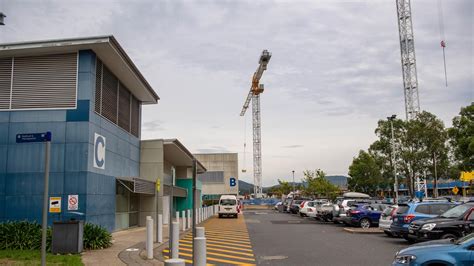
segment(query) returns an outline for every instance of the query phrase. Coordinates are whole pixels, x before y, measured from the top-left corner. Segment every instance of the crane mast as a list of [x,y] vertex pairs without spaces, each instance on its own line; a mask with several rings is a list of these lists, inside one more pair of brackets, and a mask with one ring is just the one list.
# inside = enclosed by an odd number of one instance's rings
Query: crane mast
[[264,50],[261,55],[259,61],[259,65],[252,78],[252,84],[249,92],[241,111],[240,116],[244,116],[248,108],[251,100],[252,102],[252,113],[253,135],[253,160],[254,182],[254,196],[259,198],[262,194],[262,166],[261,143],[261,126],[260,95],[264,90],[263,84],[259,84],[260,80],[264,72],[271,57],[271,53],[266,50]]
[[411,5],[410,0],[396,0],[397,9],[397,13],[400,43],[401,58],[405,103],[406,119],[409,120],[414,119],[420,111],[416,62],[413,28],[412,22]]

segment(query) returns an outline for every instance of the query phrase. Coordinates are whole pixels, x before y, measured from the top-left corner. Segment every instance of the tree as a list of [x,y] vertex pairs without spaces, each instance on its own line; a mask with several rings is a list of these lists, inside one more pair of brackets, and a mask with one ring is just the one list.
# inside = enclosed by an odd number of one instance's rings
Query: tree
[[461,108],[459,116],[454,117],[452,121],[454,125],[448,131],[450,139],[450,143],[454,150],[454,157],[457,163],[459,170],[466,171],[474,171],[474,102],[469,105],[465,107]]
[[354,158],[348,173],[351,178],[348,183],[349,183],[349,189],[356,191],[363,192],[375,196],[376,192],[380,188],[379,185],[382,178],[382,174],[380,169],[376,161],[372,155],[365,151],[361,150],[358,156]]
[[273,186],[270,190],[270,194],[274,194],[280,196],[289,194],[292,191],[293,187],[287,181],[283,181],[279,179],[278,180],[279,185]]
[[338,195],[340,191],[338,187],[330,183],[326,178],[326,174],[320,169],[316,169],[315,171],[307,170],[303,172],[305,177],[302,181],[306,183],[306,188],[303,188],[303,193],[308,196],[323,197],[333,199]]

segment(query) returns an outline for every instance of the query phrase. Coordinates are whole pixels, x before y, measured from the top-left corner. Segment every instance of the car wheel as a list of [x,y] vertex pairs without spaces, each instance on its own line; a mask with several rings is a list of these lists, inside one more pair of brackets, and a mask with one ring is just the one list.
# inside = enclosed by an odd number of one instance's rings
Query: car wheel
[[359,221],[360,227],[366,229],[370,228],[371,224],[370,225],[370,220],[366,218],[364,218]]
[[221,218],[222,218],[222,214],[219,214],[218,217]]
[[444,234],[441,236],[441,239],[453,239],[453,240],[457,238],[454,234],[448,233]]
[[394,237],[394,235],[390,232],[388,231],[384,231],[385,234],[389,237]]

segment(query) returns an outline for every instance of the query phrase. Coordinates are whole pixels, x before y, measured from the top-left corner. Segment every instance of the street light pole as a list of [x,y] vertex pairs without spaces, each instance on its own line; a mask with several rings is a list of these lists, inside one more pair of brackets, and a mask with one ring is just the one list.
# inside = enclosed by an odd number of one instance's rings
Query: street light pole
[[295,181],[294,176],[295,170],[292,170],[293,180],[293,197],[291,198],[295,199]]
[[387,117],[387,118],[390,122],[391,130],[391,146],[392,150],[391,154],[391,158],[394,174],[394,186],[395,198],[394,203],[397,204],[398,204],[398,197],[399,199],[398,190],[398,180],[396,167],[395,156],[395,146],[394,137],[393,120],[397,119],[396,118],[396,115],[392,115],[391,117]]

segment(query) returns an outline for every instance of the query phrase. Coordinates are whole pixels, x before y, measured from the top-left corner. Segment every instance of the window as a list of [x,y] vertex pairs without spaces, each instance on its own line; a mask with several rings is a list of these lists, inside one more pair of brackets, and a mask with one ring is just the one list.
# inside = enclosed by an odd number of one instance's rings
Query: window
[[427,204],[424,205],[420,205],[416,207],[415,212],[425,214],[430,214],[429,205],[425,205]]
[[69,53],[65,54],[58,54],[35,56],[4,58],[0,59],[0,110],[17,110],[40,109],[76,109],[77,80],[77,63],[78,58],[77,53]]
[[474,209],[472,209],[467,219],[469,221],[474,221]]
[[128,132],[137,137],[139,136],[140,114],[140,103],[125,85],[121,83],[115,75],[97,58],[96,69],[96,80],[95,103],[95,112],[101,115]]
[[444,204],[436,204],[432,205],[428,205],[430,206],[430,214],[437,215],[439,215],[445,212],[450,209],[454,205]]
[[403,214],[407,213],[410,208],[410,206],[408,205],[399,205],[399,206],[397,210],[397,214]]

